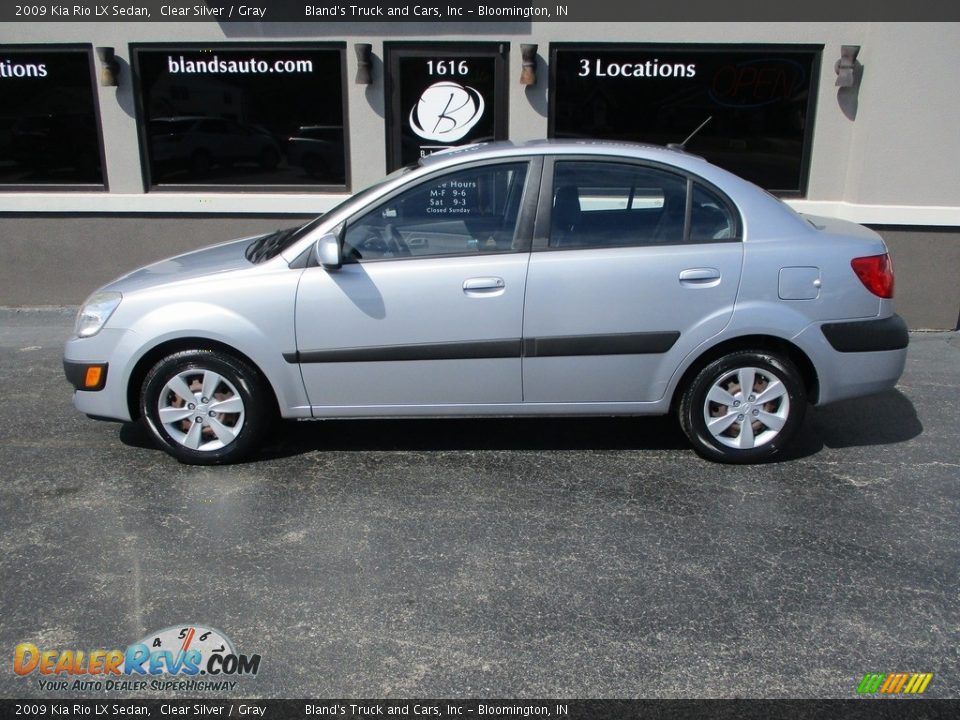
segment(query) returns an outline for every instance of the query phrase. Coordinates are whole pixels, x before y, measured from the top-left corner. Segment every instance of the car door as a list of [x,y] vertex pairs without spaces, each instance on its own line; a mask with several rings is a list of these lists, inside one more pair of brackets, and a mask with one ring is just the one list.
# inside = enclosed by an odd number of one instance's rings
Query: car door
[[374,414],[390,414],[391,408],[421,406],[427,411],[455,412],[458,406],[521,402],[521,339],[523,299],[542,160],[536,158],[474,164],[440,172],[394,194],[349,220],[343,230],[343,266],[336,272],[313,266],[303,272],[296,305],[297,359],[315,415]]
[[525,403],[586,403],[653,402],[662,398],[675,368],[693,348],[722,329],[731,318],[742,266],[741,224],[734,206],[716,189],[675,169],[649,164],[593,158],[549,160],[545,163],[535,239],[527,280],[524,327],[523,389]]

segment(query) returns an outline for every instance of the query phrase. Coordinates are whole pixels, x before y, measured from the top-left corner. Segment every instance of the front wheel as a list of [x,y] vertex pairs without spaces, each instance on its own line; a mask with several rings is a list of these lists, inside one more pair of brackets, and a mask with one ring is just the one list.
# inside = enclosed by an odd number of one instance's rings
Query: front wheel
[[729,463],[749,463],[765,460],[779,452],[799,429],[806,409],[806,394],[803,381],[793,362],[777,354],[761,351],[738,351],[722,357],[710,363],[697,374],[684,391],[678,412],[680,422],[695,451],[707,459]]
[[202,465],[230,463],[241,459],[257,447],[272,419],[271,405],[268,400],[268,391],[259,373],[247,363],[223,352],[197,349],[178,352],[163,358],[146,374],[141,393],[141,413],[150,431],[162,449],[184,463]]

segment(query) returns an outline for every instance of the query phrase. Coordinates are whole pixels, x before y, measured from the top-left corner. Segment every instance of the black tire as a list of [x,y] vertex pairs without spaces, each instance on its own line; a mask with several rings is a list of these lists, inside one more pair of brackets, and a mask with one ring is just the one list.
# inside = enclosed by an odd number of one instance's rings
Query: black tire
[[[776,353],[757,350],[749,350],[730,353],[710,363],[697,373],[684,391],[678,410],[679,421],[694,450],[704,458],[718,462],[738,464],[760,462],[771,458],[790,442],[802,423],[807,403],[804,383],[795,365],[788,359]],[[740,390],[741,381],[750,383],[750,370],[754,370],[752,391],[743,395]],[[730,403],[716,402],[708,397],[712,390],[715,397],[729,398]],[[708,428],[707,414],[717,422]],[[746,423],[747,416],[754,418]]]
[[[275,408],[270,391],[260,373],[246,362],[221,351],[198,349],[175,352],[157,362],[146,376],[141,389],[140,404],[142,419],[160,447],[181,462],[196,465],[226,464],[241,460],[257,448],[274,420]],[[178,393],[170,387],[180,379],[184,384],[182,393]],[[208,382],[214,388],[210,398],[202,396]],[[188,389],[194,393],[193,398],[182,398]],[[181,413],[186,416],[174,421]],[[161,420],[161,405],[165,414]],[[201,430],[193,427],[196,422]]]

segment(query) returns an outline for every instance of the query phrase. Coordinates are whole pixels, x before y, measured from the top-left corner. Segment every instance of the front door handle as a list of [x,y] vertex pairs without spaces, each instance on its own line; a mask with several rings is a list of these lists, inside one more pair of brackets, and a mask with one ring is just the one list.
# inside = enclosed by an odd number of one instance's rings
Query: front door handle
[[477,277],[475,278],[469,278],[464,281],[462,287],[465,294],[472,295],[481,295],[498,294],[505,289],[505,281],[499,277]]
[[679,275],[679,280],[681,284],[692,286],[713,286],[719,283],[721,276],[719,269],[705,267],[706,268],[692,268],[681,271]]

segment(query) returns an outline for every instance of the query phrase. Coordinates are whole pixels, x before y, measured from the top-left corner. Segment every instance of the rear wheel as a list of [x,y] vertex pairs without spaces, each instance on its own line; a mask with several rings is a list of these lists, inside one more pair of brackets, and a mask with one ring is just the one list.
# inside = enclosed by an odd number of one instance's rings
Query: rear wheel
[[778,354],[761,351],[737,351],[713,361],[699,372],[685,390],[678,412],[680,422],[695,451],[707,459],[730,463],[746,463],[762,461],[778,453],[790,440],[799,428],[806,410],[806,394],[803,380],[792,362]]
[[178,352],[163,358],[146,374],[141,393],[141,414],[160,447],[180,461],[189,464],[217,464],[234,462],[243,458],[256,448],[271,423],[273,414],[268,391],[260,374],[246,362],[222,352],[198,349]]

